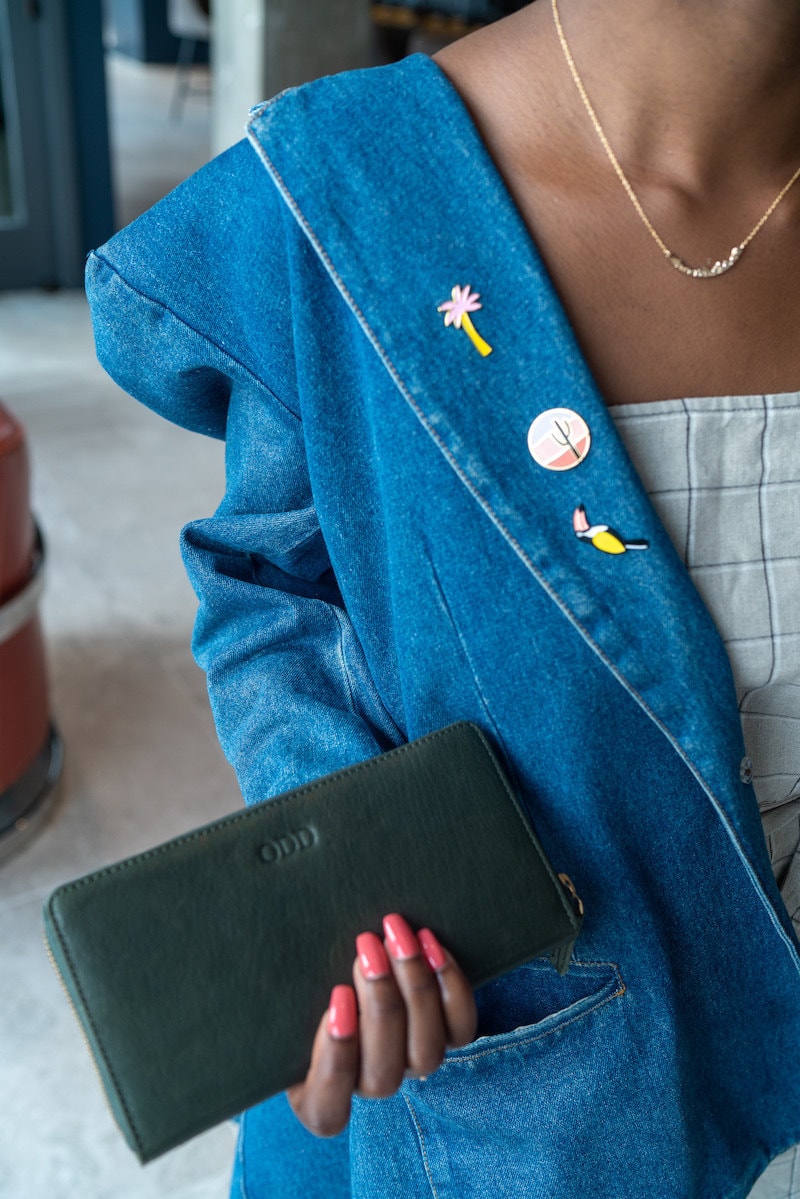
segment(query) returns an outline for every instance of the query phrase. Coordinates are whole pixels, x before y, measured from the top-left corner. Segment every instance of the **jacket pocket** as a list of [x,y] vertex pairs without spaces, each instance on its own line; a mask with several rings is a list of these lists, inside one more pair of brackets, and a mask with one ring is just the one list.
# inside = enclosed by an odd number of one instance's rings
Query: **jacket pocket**
[[648,1094],[647,1070],[631,1042],[627,1002],[619,1003],[627,990],[615,963],[573,961],[566,976],[559,976],[547,959],[537,959],[479,989],[478,998],[480,1012],[479,1037],[471,1044],[448,1052],[442,1066],[426,1080],[408,1080],[401,1091],[414,1125],[421,1159],[432,1196],[476,1199],[499,1194],[530,1199],[586,1199],[588,1157],[596,1161],[598,1143],[609,1140],[612,1152],[620,1139],[614,1109],[620,1107],[622,1127],[627,1127],[633,1097]]
[[477,1039],[468,1045],[448,1052],[445,1064],[472,1060],[477,1056],[503,1052],[552,1035],[566,1025],[582,1018],[598,1007],[623,994],[625,987],[617,966],[612,963],[571,961],[567,975],[559,976],[547,958],[540,957],[485,985],[476,992],[479,1018]]

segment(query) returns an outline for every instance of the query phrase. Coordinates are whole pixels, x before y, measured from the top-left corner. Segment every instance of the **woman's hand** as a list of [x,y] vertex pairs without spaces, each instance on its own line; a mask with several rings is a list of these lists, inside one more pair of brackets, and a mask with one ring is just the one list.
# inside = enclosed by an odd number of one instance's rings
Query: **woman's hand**
[[288,1090],[289,1103],[304,1126],[318,1136],[333,1136],[343,1130],[349,1119],[352,1094],[373,1098],[387,1097],[396,1091],[406,1075],[424,1076],[433,1072],[443,1061],[445,1049],[466,1044],[476,1036],[477,1016],[473,992],[464,974],[431,932],[423,928],[416,937],[403,917],[394,913],[383,920],[384,942],[373,933],[363,933],[356,940],[357,957],[353,967],[354,986],[335,986],[330,1005],[317,1030],[309,1072],[304,1082]]

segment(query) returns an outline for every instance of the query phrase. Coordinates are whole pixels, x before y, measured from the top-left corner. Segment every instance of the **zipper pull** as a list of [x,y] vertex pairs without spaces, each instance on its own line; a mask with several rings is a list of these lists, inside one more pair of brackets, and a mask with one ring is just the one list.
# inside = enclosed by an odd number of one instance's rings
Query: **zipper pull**
[[574,910],[578,918],[582,921],[584,914],[584,905],[578,894],[572,881],[566,873],[559,873],[558,877],[569,897]]
[[584,906],[570,878],[566,874],[560,873],[558,878],[567,894],[578,921],[578,929],[574,938],[552,951],[550,955],[550,961],[559,974],[563,975],[567,973],[575,943],[584,915]]

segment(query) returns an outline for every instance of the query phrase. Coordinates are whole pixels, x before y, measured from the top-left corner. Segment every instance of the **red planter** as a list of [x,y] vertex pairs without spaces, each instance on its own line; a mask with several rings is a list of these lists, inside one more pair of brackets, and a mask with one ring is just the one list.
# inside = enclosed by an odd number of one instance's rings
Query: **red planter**
[[48,810],[61,769],[63,753],[60,740],[50,721],[43,641],[37,604],[43,585],[45,553],[41,537],[29,510],[29,467],[24,432],[18,421],[0,404],[0,857],[8,855],[34,831]]

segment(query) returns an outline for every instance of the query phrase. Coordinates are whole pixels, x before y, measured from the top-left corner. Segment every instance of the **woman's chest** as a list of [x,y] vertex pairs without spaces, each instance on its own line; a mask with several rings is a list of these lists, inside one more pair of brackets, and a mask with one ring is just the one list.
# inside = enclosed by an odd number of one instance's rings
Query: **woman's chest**
[[[800,340],[795,333],[800,324],[800,235],[791,221],[774,218],[751,243],[728,273],[713,278],[689,278],[672,268],[628,202],[610,186],[596,190],[590,204],[552,193],[521,177],[514,189],[522,214],[537,243],[600,390],[608,403],[636,403],[680,396],[779,394],[800,388]],[[675,249],[694,265],[710,264],[727,254],[747,213],[734,210],[720,213],[719,228],[712,219],[696,229],[679,222],[685,236]]]
[[[800,341],[795,334],[800,320],[800,190],[791,191],[755,231],[775,194],[770,181],[747,177],[738,183],[711,180],[690,190],[653,172],[641,179],[630,167],[639,213],[603,153],[586,134],[584,113],[571,115],[573,95],[559,96],[559,83],[548,75],[545,59],[536,80],[512,70],[514,84],[527,101],[514,100],[495,72],[481,77],[480,88],[472,81],[479,63],[447,60],[447,67],[507,188],[499,202],[515,209],[543,261],[571,323],[584,356],[607,403],[636,403],[680,396],[779,394],[800,389]],[[675,269],[664,255],[664,246],[691,266],[709,267],[750,238],[732,269],[711,278],[691,278]]]

